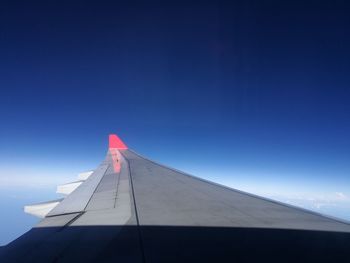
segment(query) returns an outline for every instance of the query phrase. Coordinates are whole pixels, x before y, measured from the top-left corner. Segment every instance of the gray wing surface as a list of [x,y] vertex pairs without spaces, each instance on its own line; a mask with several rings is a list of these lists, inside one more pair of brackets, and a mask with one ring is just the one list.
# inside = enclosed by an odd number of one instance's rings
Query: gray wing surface
[[0,250],[0,262],[228,262],[259,262],[263,261],[276,262],[334,262],[338,260],[350,263],[350,225],[345,222],[262,198],[212,183],[150,161],[127,149],[109,149],[106,158],[96,170],[83,183],[56,206],[32,229]]

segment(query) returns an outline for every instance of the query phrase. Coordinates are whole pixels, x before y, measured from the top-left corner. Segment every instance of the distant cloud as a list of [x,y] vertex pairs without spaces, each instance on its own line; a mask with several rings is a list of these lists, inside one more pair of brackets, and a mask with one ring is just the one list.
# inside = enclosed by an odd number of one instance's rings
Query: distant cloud
[[[235,181],[223,180],[221,183],[228,186],[261,196],[285,203],[332,216],[344,219],[350,222],[350,192],[338,191],[334,191],[334,186],[327,187],[323,185],[322,187],[308,186],[302,186],[295,184],[278,183],[270,182],[266,183],[257,180],[253,182]],[[333,191],[330,191],[331,187]]]
[[341,192],[336,192],[332,193],[322,194],[304,193],[286,194],[285,195],[278,193],[280,194],[269,193],[271,194],[265,194],[265,196],[269,196],[268,197],[280,199],[293,201],[297,202],[299,201],[308,202],[316,207],[320,207],[326,205],[336,205],[340,203],[349,203],[350,205],[350,197],[345,194]]
[[21,168],[19,169],[8,169],[0,171],[0,189],[17,188],[46,188],[55,186],[75,179],[75,176],[73,176],[69,173],[65,174],[59,171],[51,170],[44,171],[38,169],[26,170]]
[[348,196],[341,192],[337,192],[335,193],[338,199],[339,197],[339,200],[345,200],[350,201],[350,200],[349,196]]
[[307,209],[326,214],[336,217],[342,218],[346,220],[350,220],[350,197],[342,192],[333,192],[335,193],[321,194],[313,194],[297,193],[292,195],[290,194],[283,195],[279,193],[280,194],[266,194],[263,196],[282,202],[301,207]]
[[17,176],[15,177],[1,177],[0,180],[0,188],[18,187],[19,188],[44,188],[56,185],[60,183],[62,183],[62,178],[53,177],[37,176]]

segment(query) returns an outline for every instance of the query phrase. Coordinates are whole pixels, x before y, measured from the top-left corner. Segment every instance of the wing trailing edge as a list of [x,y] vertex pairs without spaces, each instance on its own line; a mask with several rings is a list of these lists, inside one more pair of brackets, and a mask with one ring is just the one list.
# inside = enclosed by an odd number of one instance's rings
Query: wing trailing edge
[[34,204],[24,206],[24,212],[35,216],[41,218],[45,218],[47,214],[59,204],[63,199],[62,197],[61,199],[60,199]]
[[85,180],[81,180],[77,181],[59,185],[57,187],[56,193],[67,195],[69,195],[71,193],[81,185],[84,181]]
[[94,171],[92,170],[90,171],[83,172],[79,174],[78,175],[78,179],[82,181],[83,181],[89,178],[90,175],[93,174]]

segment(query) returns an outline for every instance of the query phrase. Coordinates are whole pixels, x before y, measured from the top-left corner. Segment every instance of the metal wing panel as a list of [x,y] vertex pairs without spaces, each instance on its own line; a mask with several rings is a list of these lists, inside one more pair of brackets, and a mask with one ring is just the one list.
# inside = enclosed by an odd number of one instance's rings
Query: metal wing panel
[[58,205],[47,215],[52,216],[63,214],[80,212],[84,211],[85,208],[90,200],[90,199],[105,173],[109,166],[109,164],[103,164],[98,167],[90,177],[74,191],[69,195]]
[[252,227],[313,230],[350,232],[350,225],[306,210],[300,209],[264,199],[199,179],[176,170],[171,169],[144,158],[129,150],[122,151],[129,163],[134,185],[134,193],[139,216],[140,225],[174,225],[230,227]]

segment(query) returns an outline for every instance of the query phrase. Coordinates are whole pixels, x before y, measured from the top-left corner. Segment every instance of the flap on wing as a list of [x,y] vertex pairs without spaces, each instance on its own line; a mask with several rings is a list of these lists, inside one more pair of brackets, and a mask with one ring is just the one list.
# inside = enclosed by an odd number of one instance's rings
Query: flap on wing
[[79,181],[72,182],[60,185],[57,186],[56,194],[57,193],[63,194],[67,195],[71,193],[78,187],[83,183],[83,180],[79,180]]
[[64,199],[62,198],[60,199],[54,200],[40,203],[29,205],[24,206],[24,212],[38,217],[43,218],[55,207]]
[[94,171],[86,171],[88,172],[83,172],[79,174],[78,175],[78,179],[80,180],[84,180],[88,179],[91,174],[93,174]]

